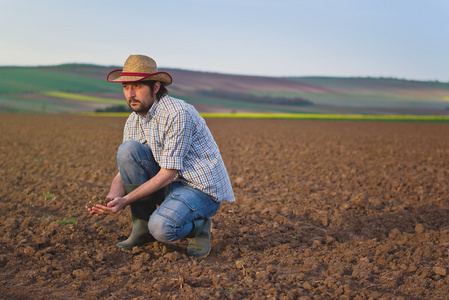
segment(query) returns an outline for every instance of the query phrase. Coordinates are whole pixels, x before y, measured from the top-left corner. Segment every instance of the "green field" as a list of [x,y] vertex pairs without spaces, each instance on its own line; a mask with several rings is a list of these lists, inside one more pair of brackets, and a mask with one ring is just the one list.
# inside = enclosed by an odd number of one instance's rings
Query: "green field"
[[76,93],[82,92],[85,93],[103,93],[107,92],[116,93],[121,91],[121,86],[110,84],[104,80],[50,71],[35,68],[19,67],[0,67],[0,95],[13,94],[20,94],[41,93],[49,91],[62,91]]
[[337,103],[342,106],[392,108],[400,107],[430,109],[446,109],[449,105],[447,101],[449,98],[449,84],[438,82],[425,82],[411,81],[387,78],[345,78],[323,77],[301,77],[291,79],[314,86],[326,88],[321,91],[305,92],[277,91],[262,91],[258,90],[250,91],[253,95],[290,98],[297,97],[303,97],[317,104],[330,105]]
[[80,101],[92,102],[101,103],[105,103],[117,105],[127,105],[125,101],[123,100],[112,99],[99,97],[90,96],[82,94],[71,93],[63,92],[52,91],[48,92],[44,92],[43,94],[49,96],[62,99],[66,99]]
[[[63,73],[38,68],[20,67],[0,67],[0,112],[42,113],[65,113],[77,111],[79,105],[79,101],[88,101],[100,103],[118,104],[118,100],[105,99],[101,97],[89,99],[85,93],[120,93],[122,87],[110,84],[103,80],[77,75]],[[74,95],[76,92],[76,97],[72,98],[72,102],[63,100],[70,100],[70,94]]]
[[[183,78],[176,77],[184,84],[176,85],[176,79],[169,89],[171,96],[183,99],[197,107],[200,112],[227,112],[227,115],[214,115],[214,117],[289,118],[309,119],[396,120],[410,120],[412,116],[431,116],[417,118],[420,120],[439,121],[449,114],[449,84],[438,82],[423,82],[384,78],[339,78],[329,77],[269,78],[261,78],[227,75],[225,79],[217,74],[206,74],[201,72],[185,71],[177,74]],[[91,65],[68,64],[59,66],[37,67],[0,67],[0,112],[49,113],[73,113],[103,111],[117,111],[127,105],[123,98],[121,85],[108,83],[105,79],[108,72],[117,67],[106,67]],[[272,80],[274,85],[265,88]],[[172,73],[176,70],[166,70]]]

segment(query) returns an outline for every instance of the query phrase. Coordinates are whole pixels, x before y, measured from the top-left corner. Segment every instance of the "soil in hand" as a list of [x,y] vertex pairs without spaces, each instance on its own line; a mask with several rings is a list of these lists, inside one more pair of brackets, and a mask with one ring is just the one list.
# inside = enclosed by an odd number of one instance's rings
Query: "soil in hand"
[[92,196],[91,200],[86,203],[85,206],[89,208],[94,207],[97,205],[107,206],[107,203],[113,200],[105,196],[101,196],[95,195],[93,196]]

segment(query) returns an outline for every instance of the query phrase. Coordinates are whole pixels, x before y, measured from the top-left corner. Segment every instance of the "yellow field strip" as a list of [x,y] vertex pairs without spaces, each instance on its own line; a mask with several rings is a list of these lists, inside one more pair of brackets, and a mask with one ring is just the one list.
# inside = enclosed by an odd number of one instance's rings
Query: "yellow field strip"
[[[449,122],[449,116],[429,115],[355,115],[333,114],[277,114],[245,113],[200,113],[201,116],[205,118],[240,118],[263,119],[292,119],[315,120],[338,120],[381,121],[419,121],[442,122]],[[84,113],[81,115],[100,116],[123,117],[129,116],[129,113]]]
[[404,120],[429,121],[449,121],[449,116],[429,115],[370,115],[348,114],[275,114],[246,113],[202,113],[201,115],[206,118],[246,118],[269,119],[306,119],[329,120],[399,120],[397,121]]
[[105,98],[90,96],[80,94],[61,92],[53,91],[42,93],[45,95],[58,98],[74,100],[83,101],[114,104],[123,105],[127,104],[125,100],[121,100]]
[[78,115],[88,116],[92,116],[97,117],[95,116],[104,117],[128,117],[130,114],[130,112],[85,112],[83,113],[75,113]]

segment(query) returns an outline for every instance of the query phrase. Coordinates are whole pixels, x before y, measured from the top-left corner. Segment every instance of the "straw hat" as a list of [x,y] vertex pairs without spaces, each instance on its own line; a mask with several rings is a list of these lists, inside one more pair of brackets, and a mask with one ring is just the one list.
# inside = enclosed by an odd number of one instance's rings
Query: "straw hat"
[[158,72],[156,62],[152,58],[142,55],[130,55],[126,61],[123,69],[114,70],[108,74],[107,79],[108,82],[126,82],[147,81],[151,80],[160,81],[164,85],[170,85],[172,82],[172,77],[168,73],[164,72]]

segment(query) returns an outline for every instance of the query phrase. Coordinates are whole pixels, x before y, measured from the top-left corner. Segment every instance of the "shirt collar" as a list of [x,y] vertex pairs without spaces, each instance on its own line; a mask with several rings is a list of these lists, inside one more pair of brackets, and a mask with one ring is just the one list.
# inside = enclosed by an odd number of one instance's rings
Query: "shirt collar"
[[138,113],[134,112],[133,113],[141,123],[145,123],[150,121],[152,119],[156,112],[158,104],[159,104],[159,100],[155,100],[153,104],[149,110],[145,117]]
[[146,119],[147,121],[151,120],[156,113],[160,102],[164,100],[163,99],[167,97],[167,94],[165,94],[159,99],[154,101],[154,102],[147,114]]

